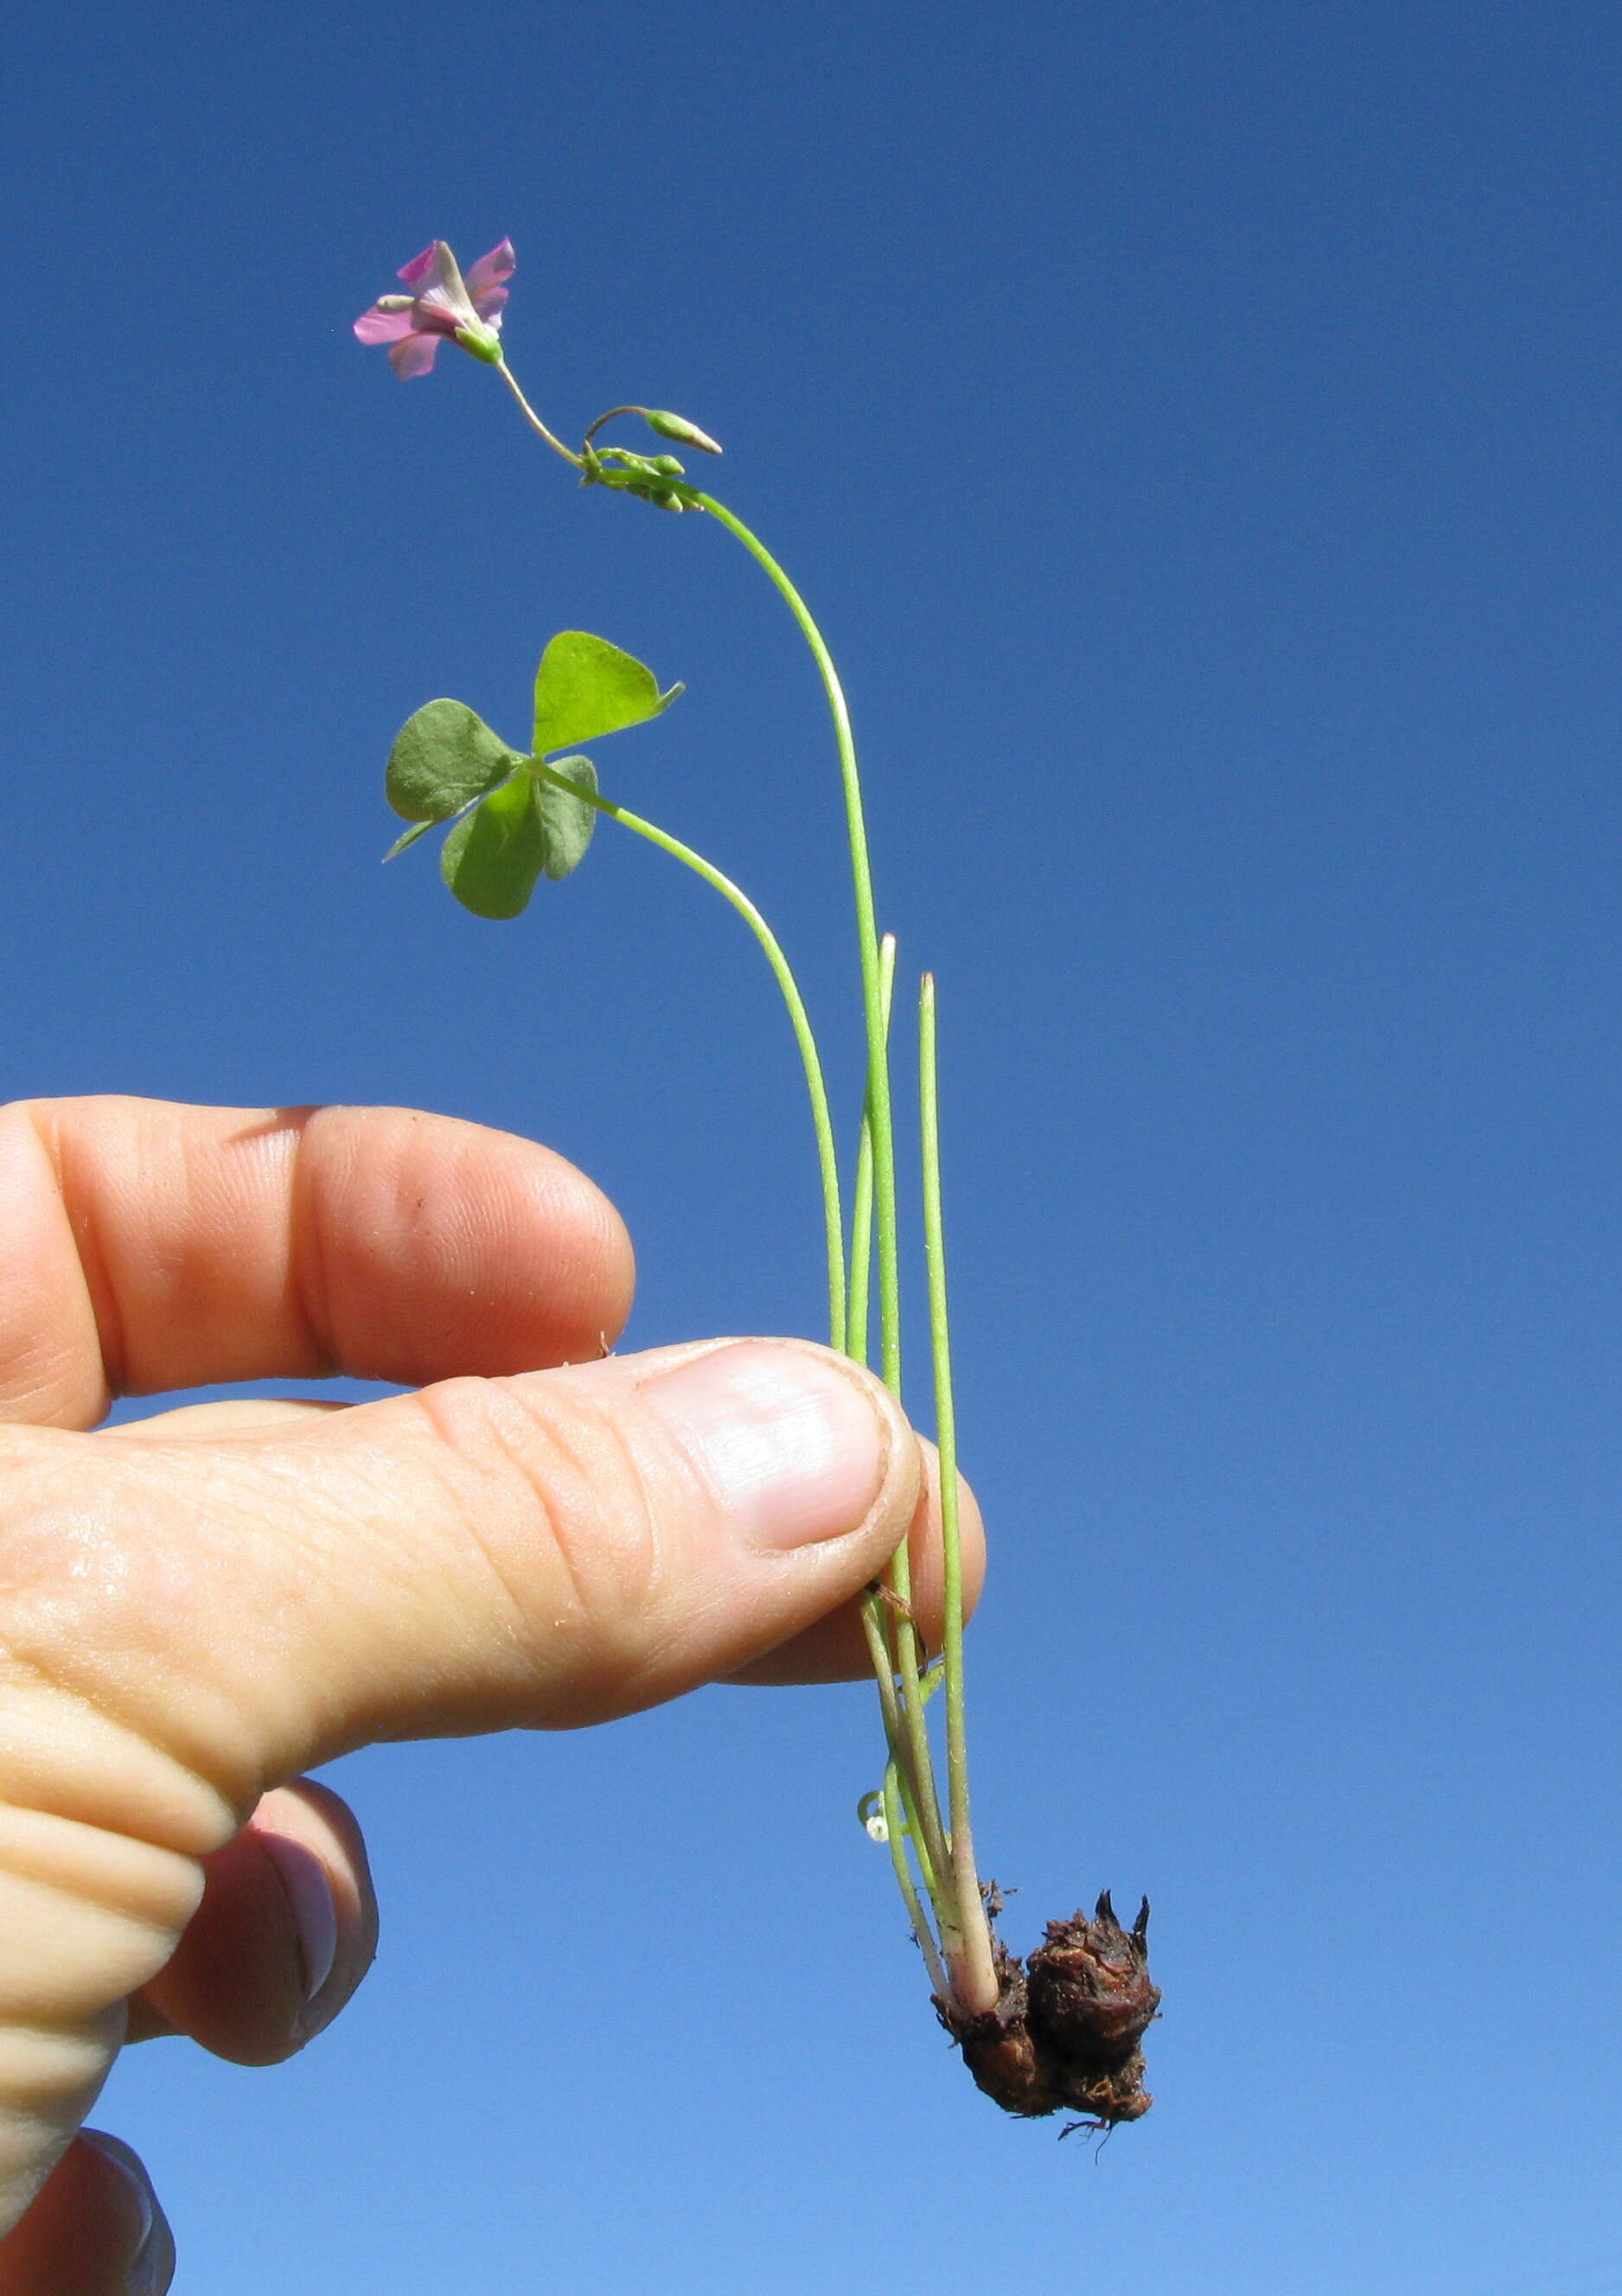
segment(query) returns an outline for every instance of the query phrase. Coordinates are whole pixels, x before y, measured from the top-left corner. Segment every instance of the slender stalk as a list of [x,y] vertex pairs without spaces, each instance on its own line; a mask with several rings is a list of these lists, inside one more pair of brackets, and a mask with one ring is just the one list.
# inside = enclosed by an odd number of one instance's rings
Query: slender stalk
[[[885,1568],[885,1582],[895,1603],[882,1604],[879,1612],[885,1647],[890,1652],[892,1669],[902,1674],[910,1751],[902,1764],[903,1785],[910,1784],[916,1800],[930,1816],[918,1824],[919,1846],[932,1834],[942,1851],[945,1847],[925,1731],[911,1719],[922,1708],[919,1682],[923,1656],[921,1643],[911,1620],[910,1556],[904,1545]],[[853,1186],[846,1352],[865,1365],[869,1359],[869,1292],[874,1228],[874,1150],[870,1110],[864,1108]],[[896,953],[895,936],[885,933],[879,943],[882,1024],[887,1061]]]
[[[678,859],[723,896],[753,929],[779,984],[802,1055],[812,1111],[824,1203],[831,1344],[843,1349],[846,1327],[845,1276],[842,1205],[831,1115],[818,1049],[797,984],[780,946],[753,903],[716,866],[674,836],[597,792],[586,791],[540,763],[530,767],[538,778],[592,805],[595,809]],[[881,1613],[883,1600],[869,1588],[862,1598],[862,1613],[890,1747],[906,1781],[918,1854],[945,1937],[955,1942],[959,1924],[946,1882],[951,1854],[940,1814],[924,1718],[915,1633],[904,1616],[896,1628],[902,1692],[897,1693]]]
[[[684,485],[683,502],[714,517],[755,559],[786,603],[816,661],[832,717],[846,812],[869,1063],[848,1284],[841,1229],[842,1208],[826,1091],[809,1021],[786,957],[752,902],[713,865],[666,832],[599,796],[580,791],[541,766],[533,769],[681,860],[724,896],[753,929],[782,989],[805,1068],[817,1136],[828,1251],[829,1323],[833,1343],[865,1364],[869,1344],[869,1295],[874,1241],[877,1244],[881,1372],[893,1394],[901,1394],[900,1286],[894,1139],[887,1040],[894,944],[881,955],[860,780],[848,707],[830,652],[805,603],[778,562],[745,524],[714,497]],[[886,1568],[885,1584],[895,1603],[893,1619],[870,1588],[860,1608],[891,1750],[886,1802],[901,1794],[960,1997],[960,1968],[978,1968],[975,1939],[986,1938],[980,1899],[965,1909],[962,1867],[948,1871],[951,1855],[936,1792],[924,1710],[919,1637],[912,1619],[910,1558],[904,1539]],[[542,423],[503,361],[500,370],[527,421],[543,440],[575,468],[587,469],[587,456],[572,454]],[[945,1977],[924,1927],[902,1857],[903,1892],[943,1998]],[[958,1585],[958,1667],[960,1674],[961,1587]]]
[[893,1393],[900,1394],[900,1306],[893,1131],[873,888],[861,789],[848,706],[828,648],[805,603],[780,565],[756,536],[721,503],[695,488],[691,499],[736,537],[763,569],[787,604],[811,651],[821,677],[833,721],[845,805],[857,922],[869,1062],[868,1096],[873,1141],[882,1374]]
[[[869,1307],[873,1227],[873,1161],[871,1125],[864,1111],[853,1185],[850,1255],[850,1273],[845,1350],[859,1364],[868,1364],[870,1335]],[[890,1023],[896,951],[895,936],[885,933],[880,943],[881,1004],[886,1043]]]
[[[913,1838],[926,1887],[946,1929],[956,1930],[955,1899],[943,1898],[926,1844],[929,1838],[918,1805],[935,1800],[931,1767],[929,1786],[921,1792],[918,1782],[921,1732],[908,1728],[896,1697],[894,1674],[902,1668],[901,1644],[906,1637],[913,1681],[906,1694],[905,1717],[922,1712],[917,1636],[908,1618],[870,1587],[862,1597],[863,1623],[885,1714],[887,1736],[913,1824]],[[869,1339],[869,1295],[874,1221],[874,1158],[870,1116],[864,1111],[853,1185],[846,1352],[859,1363],[868,1363]],[[886,1046],[891,1018],[896,951],[895,936],[885,933],[879,944],[882,1013]],[[891,1591],[902,1601],[908,1599],[896,1586],[893,1567],[885,1575]],[[941,1848],[946,1848],[936,1817],[935,1833]],[[928,1761],[926,1741],[922,1759]]]
[[950,1874],[938,1873],[920,1832],[917,1802],[904,1766],[895,1762],[899,1789],[913,1848],[918,1862],[921,1876],[935,1911],[937,1925],[943,1939],[952,1933],[952,1902],[949,1893],[951,1886]]
[[897,1766],[893,1759],[887,1764],[883,1784],[882,1800],[887,1838],[896,1878],[912,1924],[913,1934],[924,1956],[935,1994],[943,2003],[951,1997],[949,1980],[921,1908],[906,1857],[904,1819]]
[[844,1350],[846,1318],[844,1250],[839,1170],[830,1108],[818,1049],[800,990],[780,946],[756,906],[730,879],[698,853],[665,831],[597,793],[587,791],[538,762],[530,767],[539,779],[590,804],[594,808],[676,858],[723,896],[750,926],[768,960],[784,997],[804,1070],[816,1137],[826,1235],[830,1345]]
[[895,1686],[893,1670],[882,1620],[882,1603],[872,1587],[866,1590],[858,1607],[877,1683],[890,1753],[897,1762],[904,1765],[910,1758]]
[[610,422],[622,415],[636,415],[646,418],[648,410],[638,405],[628,404],[611,408],[597,417],[589,427],[585,433],[585,444],[589,446],[597,432]]
[[933,974],[923,975],[919,1003],[919,1070],[924,1223],[937,1440],[940,1465],[943,1586],[943,1636],[951,1874],[962,1942],[961,1959],[952,1956],[954,1988],[959,2001],[972,2013],[993,2008],[1000,1993],[972,1846],[967,1779],[963,1663],[963,1587],[955,1420],[942,1204],[935,988]]
[[[925,1714],[919,1636],[912,1618],[910,1562],[904,1540],[886,1568],[884,1584],[893,1599],[894,1614],[891,1626],[897,1670],[901,1679],[900,1701],[907,1751],[903,1770],[915,1786],[919,1841],[943,1877],[950,1866],[950,1849],[939,1805]],[[959,1927],[952,1899],[946,1895],[936,1898],[944,1943],[951,1943]],[[883,1603],[882,1595],[865,1598]]]
[[883,1626],[883,1603],[869,1587],[861,1599],[860,1612],[878,1688],[891,1766],[897,1773],[920,1869],[938,1919],[954,1926],[954,1900],[946,1893],[948,1886],[929,1851],[918,1820],[918,1797],[911,1769],[913,1751],[905,1728],[897,1695],[888,1640]]
[[[802,596],[774,556],[745,524],[712,496],[692,488],[685,498],[716,519],[755,559],[785,600],[811,652],[823,683],[834,726],[846,815],[857,925],[868,1052],[867,1114],[871,1134],[882,1375],[893,1394],[901,1394],[899,1254],[893,1125],[879,952],[864,804],[848,705],[827,643]],[[904,1541],[893,1558],[885,1577],[901,1606],[895,1637],[912,1774],[918,1789],[922,1836],[941,1867],[946,1864],[946,1844],[930,1760],[919,1689],[918,1643],[910,1615],[911,1589],[910,1560]]]
[[497,370],[504,379],[530,425],[548,447],[577,470],[584,467],[584,457],[573,452],[553,434],[532,408],[503,357],[495,362]]

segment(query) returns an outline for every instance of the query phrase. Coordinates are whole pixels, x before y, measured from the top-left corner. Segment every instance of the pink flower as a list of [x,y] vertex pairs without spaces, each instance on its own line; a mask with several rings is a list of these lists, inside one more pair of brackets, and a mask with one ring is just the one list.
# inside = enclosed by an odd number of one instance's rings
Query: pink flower
[[440,338],[453,338],[473,355],[492,365],[500,362],[500,312],[507,299],[506,281],[516,265],[511,241],[505,239],[471,267],[465,281],[449,244],[437,241],[397,274],[412,292],[383,296],[354,323],[354,333],[365,344],[389,343],[391,365],[401,380],[425,373],[432,367]]

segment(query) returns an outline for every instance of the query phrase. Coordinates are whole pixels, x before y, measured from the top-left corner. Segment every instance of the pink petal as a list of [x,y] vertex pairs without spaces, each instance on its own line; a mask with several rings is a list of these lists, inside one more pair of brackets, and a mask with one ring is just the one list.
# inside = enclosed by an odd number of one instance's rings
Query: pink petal
[[435,242],[396,274],[400,280],[415,291],[420,283],[435,270],[437,256],[440,242]]
[[499,308],[507,297],[502,283],[511,276],[515,267],[515,256],[510,239],[505,239],[473,265],[465,275],[465,283],[475,308],[482,316],[487,316],[490,309]]
[[475,279],[482,284],[504,281],[511,276],[515,267],[515,253],[510,238],[505,238],[484,256],[478,259],[466,275],[470,283]]
[[398,341],[414,331],[416,324],[409,308],[402,311],[383,311],[375,307],[360,316],[354,324],[354,333],[362,343],[375,344]]
[[413,332],[407,335],[391,348],[388,356],[398,377],[403,380],[428,373],[433,366],[440,337],[434,332]]
[[469,313],[450,308],[430,296],[415,300],[408,316],[410,329],[435,335],[453,335],[467,323]]
[[[453,252],[447,242],[436,241],[428,254],[432,280],[430,283],[427,271],[421,271],[414,283],[419,308],[439,308],[453,316],[453,325],[463,325],[474,313]],[[411,267],[415,271],[424,260],[419,257]]]

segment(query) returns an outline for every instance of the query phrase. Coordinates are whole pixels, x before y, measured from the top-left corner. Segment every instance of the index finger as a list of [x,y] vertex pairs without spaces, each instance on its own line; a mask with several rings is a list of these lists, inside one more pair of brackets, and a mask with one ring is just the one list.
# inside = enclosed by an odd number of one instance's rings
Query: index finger
[[118,1096],[19,1103],[0,1111],[0,1420],[82,1429],[95,1424],[114,1396],[266,1377],[315,1378],[338,1373],[414,1386],[459,1374],[495,1375],[592,1358],[605,1350],[629,1314],[634,1265],[624,1226],[605,1196],[564,1160],[538,1144],[457,1119],[393,1109],[212,1110]]

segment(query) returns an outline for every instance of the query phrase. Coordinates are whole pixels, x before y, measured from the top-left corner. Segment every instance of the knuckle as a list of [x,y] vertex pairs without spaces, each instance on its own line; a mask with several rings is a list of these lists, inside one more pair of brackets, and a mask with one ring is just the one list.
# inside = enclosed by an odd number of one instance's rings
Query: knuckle
[[657,1613],[667,1577],[662,1521],[642,1456],[616,1418],[585,1396],[522,1379],[466,1379],[424,1390],[417,1399],[452,1462],[451,1484],[461,1530],[498,1588],[526,1644],[544,1651],[549,1697],[558,1690],[560,1656],[564,1673],[623,1675]]

